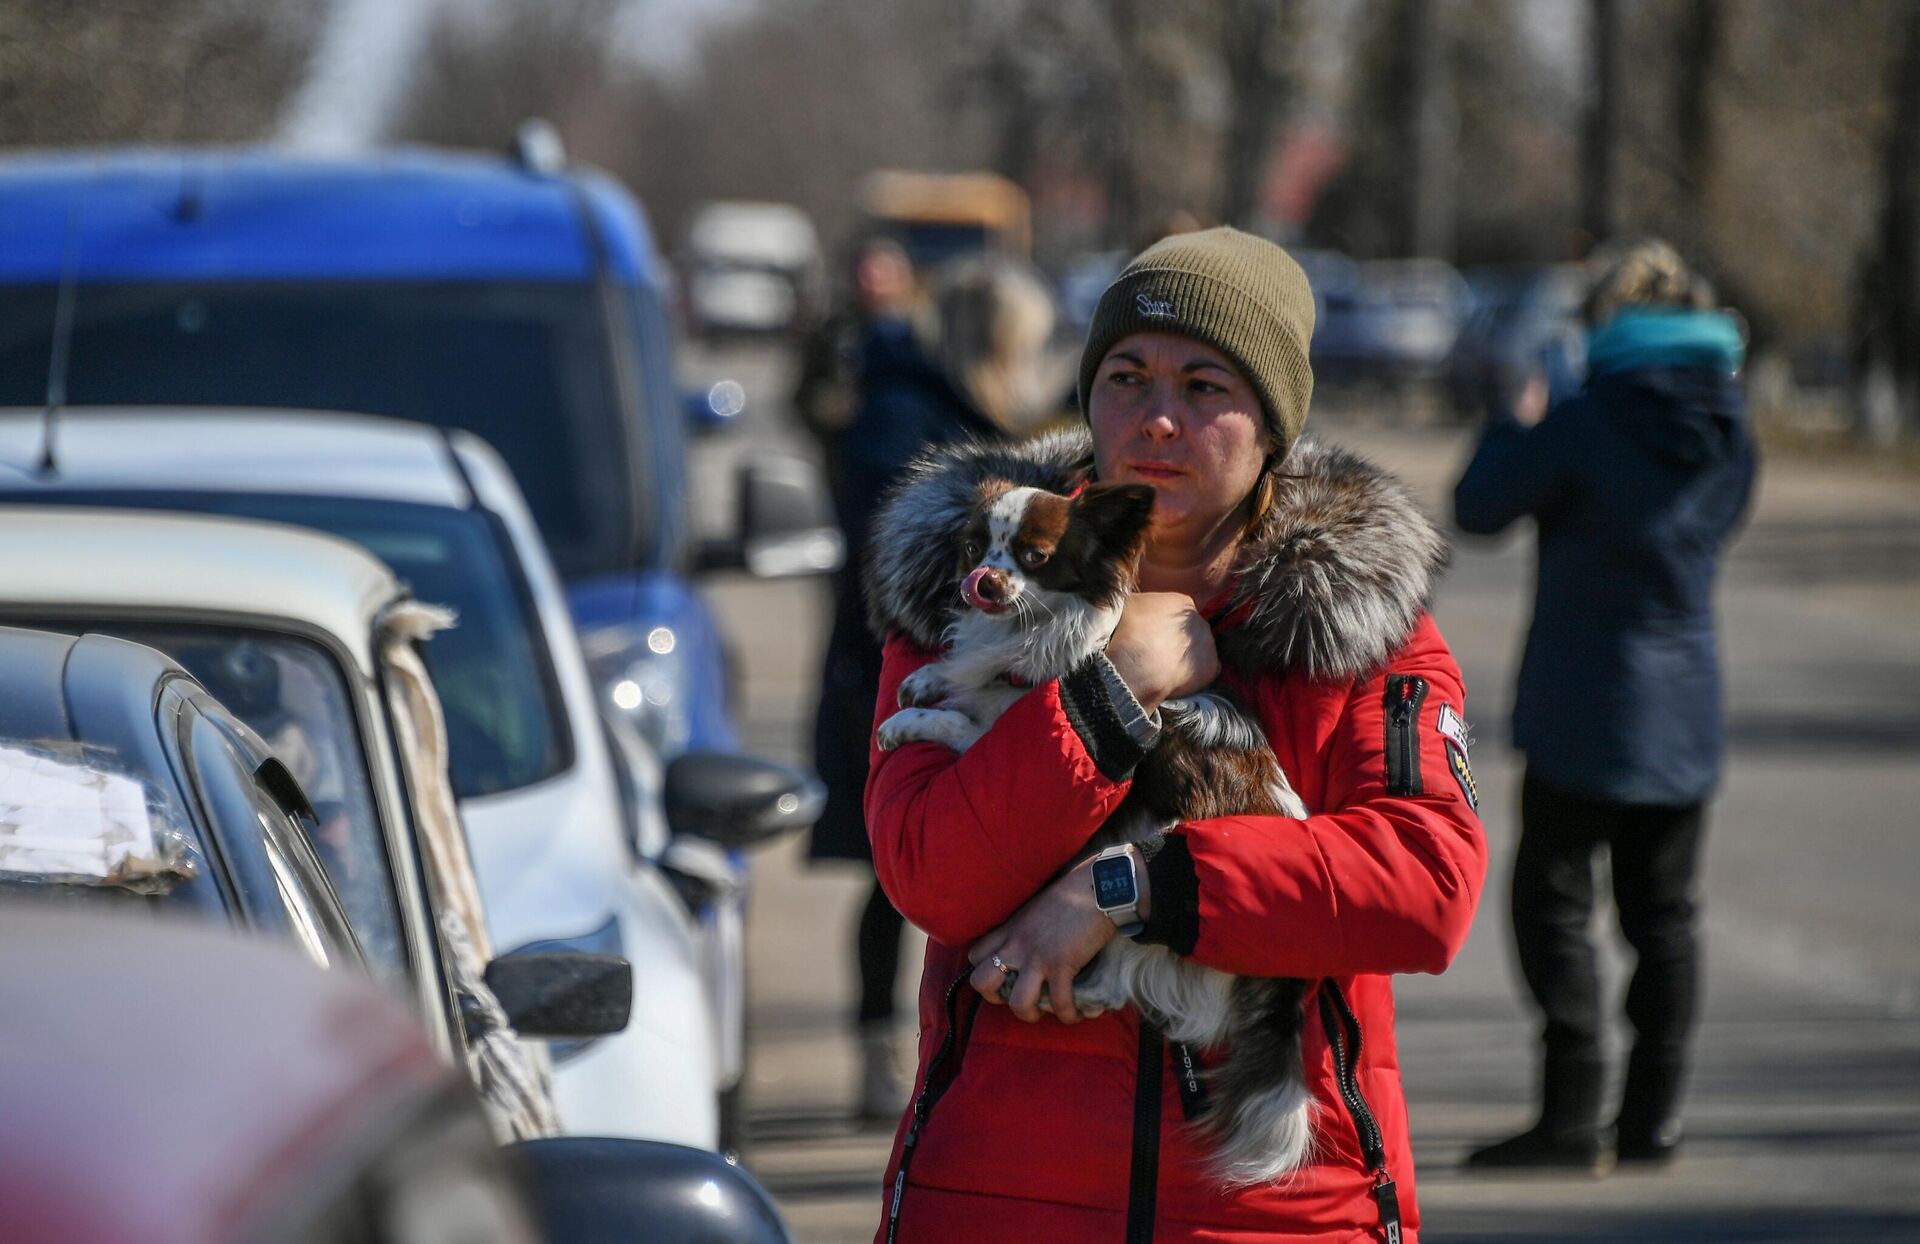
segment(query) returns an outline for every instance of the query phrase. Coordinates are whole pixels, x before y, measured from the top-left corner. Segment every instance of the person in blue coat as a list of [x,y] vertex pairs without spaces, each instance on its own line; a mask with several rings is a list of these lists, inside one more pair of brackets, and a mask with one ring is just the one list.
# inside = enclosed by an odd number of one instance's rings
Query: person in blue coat
[[[834,442],[834,501],[849,553],[834,582],[834,619],[822,670],[813,760],[829,794],[808,846],[810,860],[871,862],[863,800],[881,664],[880,642],[870,631],[862,584],[867,537],[881,503],[917,455],[955,441],[1006,441],[1028,433],[1047,414],[1044,349],[1054,318],[1050,299],[1034,275],[1009,261],[960,259],[928,274],[925,300],[906,315],[876,318],[860,337],[855,372],[858,394],[853,417]],[[874,880],[861,913],[855,940],[859,987],[856,1015],[860,1041],[859,1116],[893,1123],[904,1107],[907,1089],[896,1062],[894,997],[905,921]]]
[[[1471,1153],[1470,1166],[1605,1169],[1614,1161],[1665,1162],[1674,1154],[1699,984],[1694,886],[1706,805],[1720,778],[1725,739],[1713,593],[1722,553],[1748,508],[1757,461],[1739,380],[1745,337],[1738,318],[1714,307],[1709,288],[1666,243],[1649,239],[1596,258],[1597,278],[1588,302],[1587,378],[1578,393],[1546,410],[1545,384],[1537,378],[1512,406],[1494,411],[1454,494],[1455,521],[1466,532],[1491,535],[1528,516],[1538,528],[1538,567],[1534,613],[1517,682],[1512,739],[1526,761],[1511,913],[1522,975],[1544,1018],[1540,1117],[1529,1130]],[[1614,900],[1624,935],[1638,956],[1624,1008],[1636,1036],[1613,1126],[1602,1126],[1602,1006],[1589,926],[1595,903],[1595,859],[1609,854]]]

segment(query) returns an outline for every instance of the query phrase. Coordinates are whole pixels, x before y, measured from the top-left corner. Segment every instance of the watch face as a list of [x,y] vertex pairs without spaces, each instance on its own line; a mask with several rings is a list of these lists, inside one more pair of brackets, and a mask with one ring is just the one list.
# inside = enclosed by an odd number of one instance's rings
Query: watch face
[[1092,867],[1092,880],[1097,906],[1107,909],[1132,905],[1137,900],[1137,891],[1132,860],[1129,856],[1121,855],[1096,860]]

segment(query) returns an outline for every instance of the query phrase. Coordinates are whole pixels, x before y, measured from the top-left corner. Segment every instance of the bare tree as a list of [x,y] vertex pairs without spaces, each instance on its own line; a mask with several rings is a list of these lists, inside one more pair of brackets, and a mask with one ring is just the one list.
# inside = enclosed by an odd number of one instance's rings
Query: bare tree
[[1900,11],[1898,51],[1890,76],[1891,107],[1881,167],[1881,209],[1877,256],[1870,258],[1862,289],[1861,357],[1864,363],[1860,425],[1868,439],[1881,443],[1920,435],[1920,6],[1909,6]]
[[1252,228],[1273,142],[1275,125],[1284,112],[1289,94],[1287,54],[1298,35],[1302,9],[1292,0],[1227,0],[1222,21],[1222,56],[1230,91],[1230,113],[1222,154],[1222,175],[1217,215],[1225,223]]
[[312,8],[281,0],[250,4],[237,0],[157,0],[137,5],[83,4],[62,0],[8,0],[0,6],[0,146],[44,146],[142,141],[203,142],[254,139],[267,133],[303,69],[317,26]]
[[1590,0],[1590,101],[1582,138],[1581,182],[1582,186],[1582,224],[1589,236],[1597,240],[1612,236],[1618,230],[1614,207],[1617,177],[1616,156],[1622,129],[1623,94],[1620,16],[1615,0]]

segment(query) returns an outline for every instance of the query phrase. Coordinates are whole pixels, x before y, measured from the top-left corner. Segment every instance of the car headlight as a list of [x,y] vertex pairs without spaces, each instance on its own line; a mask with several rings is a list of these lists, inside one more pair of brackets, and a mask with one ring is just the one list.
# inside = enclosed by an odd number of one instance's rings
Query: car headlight
[[680,650],[679,639],[671,628],[660,624],[636,639],[630,636],[609,651],[604,651],[592,664],[610,704],[634,726],[662,758],[670,758],[685,750],[692,734],[692,692],[689,670]]

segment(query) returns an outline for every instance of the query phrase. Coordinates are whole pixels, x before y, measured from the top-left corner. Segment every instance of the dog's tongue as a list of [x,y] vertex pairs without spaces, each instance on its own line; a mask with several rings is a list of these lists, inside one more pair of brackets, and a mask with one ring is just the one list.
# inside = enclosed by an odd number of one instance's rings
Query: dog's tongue
[[976,567],[963,581],[962,592],[965,599],[973,607],[987,613],[999,613],[1004,606],[987,598],[980,592],[979,585],[988,572],[986,567]]

